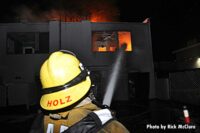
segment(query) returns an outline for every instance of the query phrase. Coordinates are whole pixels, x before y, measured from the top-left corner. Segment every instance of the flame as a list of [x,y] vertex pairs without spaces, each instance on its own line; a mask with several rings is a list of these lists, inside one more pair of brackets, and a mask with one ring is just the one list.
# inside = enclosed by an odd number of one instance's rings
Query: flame
[[116,47],[110,47],[110,51],[113,52],[116,50]]
[[119,33],[118,31],[118,36],[120,48],[122,46],[120,45],[127,44],[126,51],[132,51],[131,37],[131,33],[127,31],[120,31]]
[[84,20],[88,20],[92,22],[109,22],[118,21],[119,15],[119,11],[114,1],[102,0],[88,0],[82,1],[82,3],[81,4],[79,0],[64,0],[60,1],[52,1],[51,5],[46,5],[48,8],[45,10],[40,8],[40,6],[34,5],[36,6],[32,5],[31,7],[27,6],[22,6],[18,7],[15,11],[19,18],[27,21],[34,22],[41,22],[53,20],[56,20],[64,22],[79,22]]
[[100,2],[96,0],[91,0],[87,3],[83,3],[85,4],[83,5],[76,10],[75,8],[72,10],[68,10],[64,8],[60,9],[53,9],[47,12],[46,12],[48,20],[59,20],[65,22],[79,22],[84,20],[88,20],[92,22],[109,22],[118,21],[119,16],[119,12],[117,8],[113,3],[109,3],[107,0],[103,0]]
[[98,47],[97,51],[100,52],[105,52],[109,51],[110,52],[114,52],[116,49],[116,47],[110,47],[112,46],[108,47]]
[[99,11],[94,11],[89,14],[84,15],[80,15],[74,12],[73,14],[73,12],[71,13],[66,11],[52,10],[46,14],[48,20],[56,20],[64,22],[80,22],[84,20],[89,20],[91,22],[111,22],[116,20],[107,13],[106,13]]
[[90,19],[91,22],[107,22],[108,21],[104,16],[100,16],[93,14]]
[[106,47],[98,47],[98,50],[96,51],[103,52],[107,51]]
[[[121,47],[124,43],[125,44],[127,45],[125,51],[132,51],[131,34],[131,32],[129,31],[119,31],[117,32],[113,32],[112,35],[118,35],[116,36],[112,36],[115,38],[111,38],[111,42],[110,40],[105,41],[105,37],[104,39],[100,38],[102,37],[104,33],[103,32],[99,33],[96,33],[94,32],[92,37],[93,51],[104,52],[112,52],[116,51],[116,49]],[[118,39],[117,41],[112,41],[115,40]],[[106,37],[107,39],[109,38],[107,37]],[[109,37],[111,37],[110,35]]]

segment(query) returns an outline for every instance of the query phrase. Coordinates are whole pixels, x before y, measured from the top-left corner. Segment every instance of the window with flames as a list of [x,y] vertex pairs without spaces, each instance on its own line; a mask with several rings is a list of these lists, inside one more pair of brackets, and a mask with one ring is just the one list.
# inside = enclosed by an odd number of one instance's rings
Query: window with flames
[[131,36],[131,32],[129,31],[96,31],[92,33],[92,51],[95,52],[113,52],[117,50],[119,48],[124,44],[126,45],[126,51],[130,51],[134,50],[132,48]]

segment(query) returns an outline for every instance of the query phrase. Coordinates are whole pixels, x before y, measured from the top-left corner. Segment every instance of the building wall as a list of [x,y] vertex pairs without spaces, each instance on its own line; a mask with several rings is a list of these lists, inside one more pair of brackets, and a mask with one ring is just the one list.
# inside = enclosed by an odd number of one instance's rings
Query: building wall
[[[0,76],[2,77],[3,81],[7,88],[7,96],[4,98],[8,98],[8,105],[27,104],[25,105],[33,104],[37,102],[39,97],[39,90],[42,88],[37,88],[40,86],[37,86],[36,82],[36,78],[38,78],[39,73],[39,69],[43,60],[47,57],[48,54],[26,54],[10,55],[6,54],[7,33],[10,32],[48,32],[49,30],[49,25],[45,23],[37,23],[39,24],[31,23],[11,23],[9,24],[1,24],[0,27]],[[50,43],[51,45],[51,40]]]
[[187,48],[183,48],[179,50],[178,50],[174,53],[176,57],[176,69],[180,70],[189,69],[193,69],[200,68],[200,62],[199,64],[198,59],[200,56],[200,44],[198,43],[199,44],[195,44],[191,46],[185,47]]
[[189,70],[180,72],[176,72],[170,73],[169,77],[170,87],[170,97],[172,100],[193,105],[200,105],[200,81],[199,83],[200,75],[200,70],[196,69],[198,70]]
[[[137,72],[149,72],[150,74],[150,87],[149,98],[155,98],[154,72],[153,60],[152,53],[151,34],[150,30],[149,25],[141,23],[91,23],[87,21],[84,21],[80,23],[62,23],[61,27],[62,31],[61,32],[62,36],[61,41],[61,49],[67,49],[75,52],[80,59],[86,66],[93,67],[103,67],[107,68],[111,66],[114,62],[114,60],[116,56],[116,52],[106,52],[102,53],[92,52],[92,43],[91,45],[92,39],[92,32],[95,31],[129,31],[131,32],[133,51],[129,52],[126,53],[127,59],[127,73],[130,72],[136,71]],[[127,93],[122,97],[120,98],[124,99],[127,98]],[[108,77],[104,76],[105,80],[109,79],[108,78]],[[127,92],[127,89],[127,88],[123,89],[126,90],[125,92]],[[125,87],[127,83],[124,83]],[[107,75],[108,76],[109,76],[109,71]],[[119,89],[116,90],[120,90],[120,87]]]
[[198,43],[193,45],[174,51],[173,53],[175,54],[176,58],[176,63],[175,61],[176,66],[175,71],[169,73],[170,93],[170,97],[172,100],[193,105],[200,105],[200,94],[199,73],[200,63],[198,58],[200,57],[200,43]]
[[117,100],[127,100],[128,95],[127,84],[127,76],[129,72],[150,72],[150,89],[149,98],[155,98],[154,73],[152,50],[151,38],[150,29],[150,25],[146,24],[138,23],[91,23],[87,21],[71,23],[65,22],[52,21],[48,23],[26,23],[4,24],[0,24],[0,69],[1,75],[6,83],[21,82],[30,84],[35,83],[39,75],[39,69],[43,61],[48,57],[48,53],[44,54],[36,54],[6,55],[6,36],[8,32],[49,32],[49,53],[61,49],[65,49],[73,51],[82,62],[86,66],[92,70],[90,71],[102,71],[102,88],[104,88],[109,76],[109,74],[112,68],[111,67],[116,57],[116,52],[112,53],[107,52],[105,53],[98,53],[92,52],[91,37],[93,31],[114,30],[112,31],[120,30],[124,30],[131,31],[132,35],[133,51],[126,53],[127,59],[127,65],[123,75],[121,75],[121,84],[117,90],[116,95],[123,93],[122,97],[117,98]]

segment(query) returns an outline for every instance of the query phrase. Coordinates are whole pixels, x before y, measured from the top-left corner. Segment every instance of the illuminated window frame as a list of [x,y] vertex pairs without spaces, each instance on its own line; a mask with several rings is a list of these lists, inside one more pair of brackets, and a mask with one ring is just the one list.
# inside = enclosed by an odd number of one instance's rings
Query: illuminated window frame
[[121,30],[119,31],[96,31],[92,32],[92,51],[95,52],[112,52],[117,51],[115,50],[119,48],[124,44],[128,45],[127,46],[126,51],[133,51],[132,44],[131,36],[131,32],[129,31],[125,31]]

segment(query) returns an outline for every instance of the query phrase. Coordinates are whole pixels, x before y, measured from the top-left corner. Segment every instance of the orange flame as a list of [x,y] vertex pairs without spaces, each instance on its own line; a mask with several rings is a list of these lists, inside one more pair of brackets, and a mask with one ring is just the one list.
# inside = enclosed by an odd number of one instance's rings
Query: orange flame
[[111,3],[105,0],[100,2],[96,0],[92,0],[89,2],[84,4],[82,8],[79,9],[81,10],[70,10],[70,11],[64,8],[60,9],[54,9],[47,12],[46,13],[47,19],[50,20],[57,20],[65,22],[79,22],[84,20],[88,20],[92,22],[109,22],[118,21],[119,13],[118,9]]
[[32,7],[24,6],[20,6],[16,11],[16,13],[20,16],[18,16],[21,20],[25,20],[31,22],[44,22],[52,20],[55,20],[65,22],[80,22],[84,20],[88,20],[92,22],[109,22],[118,21],[119,16],[119,12],[116,6],[114,1],[102,0],[88,0],[82,1],[81,5],[79,0],[62,0],[60,1],[56,1],[52,2],[55,3],[55,7],[53,7],[49,6],[49,9],[45,10],[39,8],[39,6],[30,6]]
[[[94,31],[92,39],[93,48],[93,51],[102,52],[113,52],[117,50],[115,49],[122,47],[123,44],[126,44],[126,48],[125,51],[132,51],[131,34],[131,32],[129,31],[120,31],[116,32],[113,32],[112,35],[115,35],[117,32],[117,36],[112,36],[115,38],[113,38],[110,36],[106,37],[107,39],[111,37],[113,39],[111,39],[112,41],[107,40],[106,42],[104,37],[104,39],[100,38],[102,37],[104,33],[103,32],[101,33],[95,33]],[[117,39],[119,40],[117,41],[113,41],[113,40]]]
[[119,44],[121,48],[121,45],[126,44],[127,45],[126,50],[127,51],[132,51],[131,37],[131,33],[127,31],[120,31],[119,33],[118,31]]
[[108,14],[100,12],[95,11],[94,10],[91,14],[83,16],[79,15],[75,13],[71,13],[64,11],[54,10],[52,10],[46,15],[48,20],[56,20],[64,22],[80,22],[84,20],[89,20],[91,22],[111,22],[116,20],[117,19],[113,19],[113,17]]
[[103,52],[107,51],[106,47],[98,47],[98,50],[96,51]]

